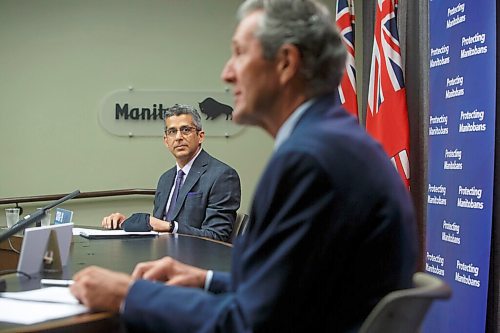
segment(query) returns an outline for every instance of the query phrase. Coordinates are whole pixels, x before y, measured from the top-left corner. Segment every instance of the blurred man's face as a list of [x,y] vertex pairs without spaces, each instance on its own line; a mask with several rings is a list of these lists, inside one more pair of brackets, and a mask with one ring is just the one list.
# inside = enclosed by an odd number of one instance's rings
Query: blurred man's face
[[278,91],[279,85],[275,61],[270,61],[263,58],[262,49],[260,42],[254,35],[259,20],[263,15],[262,11],[256,11],[243,19],[238,26],[234,34],[232,41],[232,54],[225,66],[221,75],[222,78],[225,82],[233,85],[234,105],[233,119],[238,123],[243,124],[257,125],[262,124],[262,120],[273,110],[273,102]]

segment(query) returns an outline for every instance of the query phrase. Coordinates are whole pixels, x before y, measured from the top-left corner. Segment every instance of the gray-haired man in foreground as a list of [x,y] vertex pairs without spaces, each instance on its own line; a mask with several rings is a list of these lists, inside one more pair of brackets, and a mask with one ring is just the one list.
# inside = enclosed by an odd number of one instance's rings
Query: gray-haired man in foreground
[[332,19],[323,5],[311,0],[251,0],[243,3],[239,11],[239,23],[232,40],[232,54],[223,71],[222,78],[233,86],[235,105],[233,120],[239,123],[260,126],[276,140],[274,152],[258,184],[252,206],[247,233],[234,244],[231,273],[213,272],[186,265],[169,257],[137,265],[131,276],[95,267],[88,268],[76,274],[71,290],[89,308],[121,312],[126,323],[143,330],[161,332],[307,332],[316,329],[326,332],[345,332],[357,330],[374,305],[390,291],[411,286],[411,277],[415,270],[417,249],[414,214],[408,192],[383,150],[361,129],[356,120],[340,107],[335,94],[344,67],[345,51]]

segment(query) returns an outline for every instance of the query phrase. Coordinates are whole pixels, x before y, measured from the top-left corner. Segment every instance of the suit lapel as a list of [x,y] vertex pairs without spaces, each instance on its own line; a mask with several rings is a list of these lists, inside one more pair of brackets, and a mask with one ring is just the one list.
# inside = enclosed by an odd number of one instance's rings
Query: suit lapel
[[177,200],[173,215],[175,220],[180,210],[183,205],[187,195],[198,181],[201,176],[207,169],[209,159],[209,155],[203,150],[202,150],[194,162],[181,188]]
[[173,186],[176,173],[176,167],[175,167],[171,169],[170,169],[166,175],[165,182],[165,187],[161,189],[157,189],[157,191],[160,191],[158,201],[157,211],[155,212],[154,216],[160,219],[163,219],[165,215],[167,201],[172,187]]

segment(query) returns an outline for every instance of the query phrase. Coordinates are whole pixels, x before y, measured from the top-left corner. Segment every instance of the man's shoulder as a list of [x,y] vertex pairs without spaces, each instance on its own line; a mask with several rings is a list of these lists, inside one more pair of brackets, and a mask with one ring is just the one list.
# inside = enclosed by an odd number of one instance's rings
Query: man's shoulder
[[290,161],[293,157],[295,161],[306,160],[314,161],[316,166],[331,175],[336,173],[345,174],[346,170],[355,170],[359,173],[371,164],[374,168],[393,169],[386,154],[378,143],[372,139],[353,117],[337,106],[332,106],[311,114],[307,115],[299,122],[289,138],[273,155],[277,163]]
[[281,146],[277,153],[290,154],[288,153],[311,155],[320,157],[333,154],[342,154],[354,150],[360,153],[367,149],[379,149],[374,146],[374,142],[359,125],[353,117],[344,112],[339,112],[339,110],[331,109],[334,112],[324,113],[299,122],[287,141]]
[[226,170],[231,170],[237,173],[235,169],[226,163],[214,157],[204,150],[205,156],[207,164],[207,167],[211,169]]
[[176,173],[176,166],[174,166],[166,171],[162,174],[161,175],[159,179],[161,180],[170,177],[174,177]]

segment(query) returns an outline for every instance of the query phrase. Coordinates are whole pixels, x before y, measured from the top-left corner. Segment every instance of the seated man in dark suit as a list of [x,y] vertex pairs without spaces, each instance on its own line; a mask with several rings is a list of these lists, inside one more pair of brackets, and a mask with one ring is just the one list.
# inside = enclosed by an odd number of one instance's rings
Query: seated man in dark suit
[[167,171],[160,177],[155,195],[153,216],[144,213],[134,214],[129,218],[120,213],[111,214],[102,220],[102,227],[113,229],[120,227],[126,230],[135,231],[146,231],[151,230],[200,236],[223,241],[227,241],[231,233],[240,203],[241,194],[239,177],[236,171],[232,168],[211,156],[200,147],[205,138],[199,113],[191,106],[177,104],[165,111],[165,126],[164,143],[176,159],[176,166]]
[[232,40],[232,54],[222,73],[223,80],[233,85],[235,104],[234,121],[259,126],[276,139],[274,152],[256,188],[247,232],[234,243],[231,273],[213,272],[187,265],[169,257],[137,265],[131,276],[96,267],[86,268],[75,275],[71,291],[82,303],[91,308],[119,312],[127,323],[144,331],[171,332],[308,332],[318,329],[323,332],[355,332],[379,300],[393,290],[410,287],[412,276],[416,268],[417,238],[414,212],[408,191],[384,151],[339,104],[336,94],[345,63],[345,50],[335,24],[325,6],[314,0],[248,0],[240,6],[239,23]]

